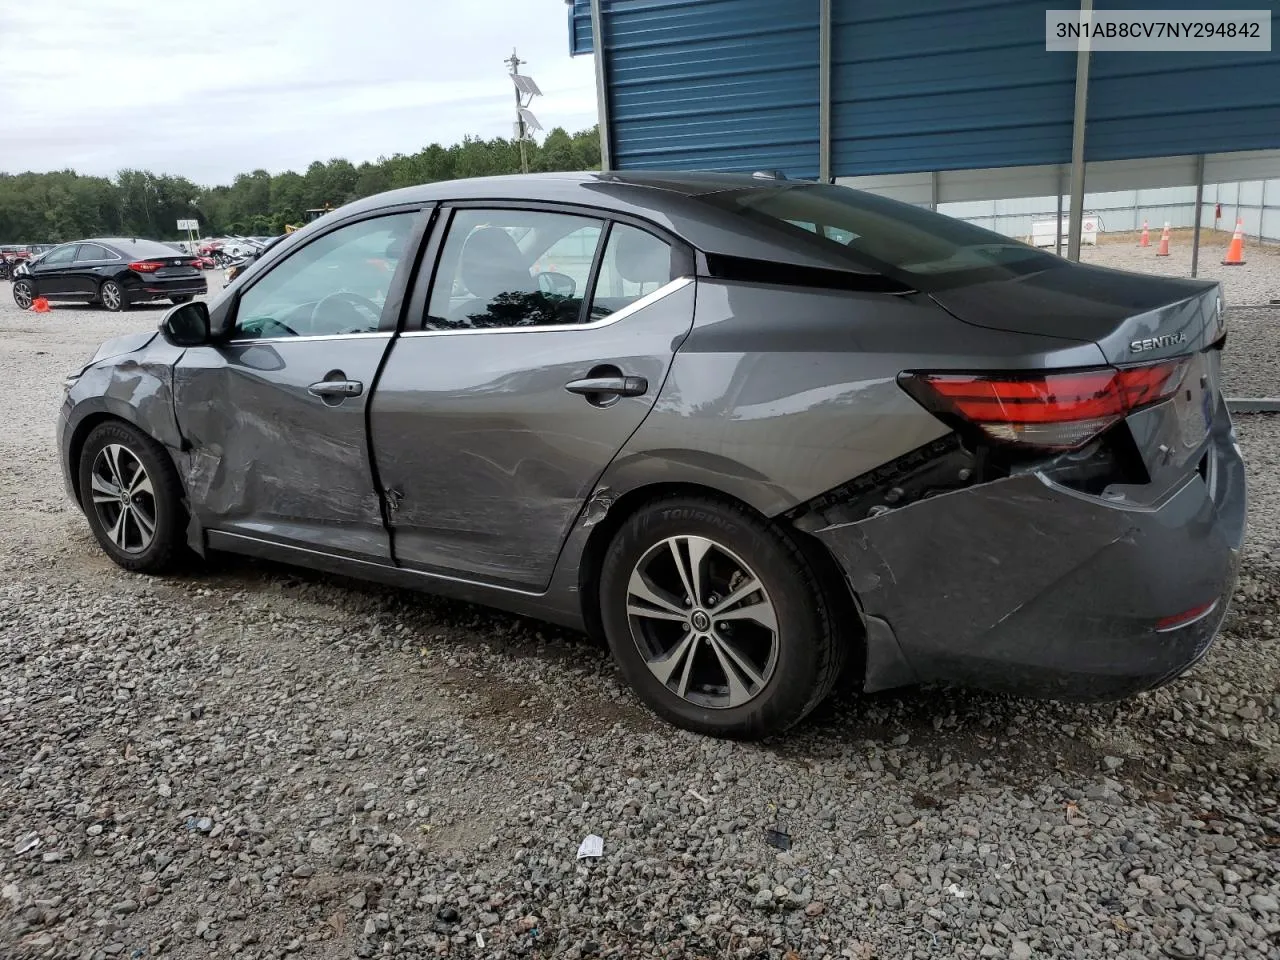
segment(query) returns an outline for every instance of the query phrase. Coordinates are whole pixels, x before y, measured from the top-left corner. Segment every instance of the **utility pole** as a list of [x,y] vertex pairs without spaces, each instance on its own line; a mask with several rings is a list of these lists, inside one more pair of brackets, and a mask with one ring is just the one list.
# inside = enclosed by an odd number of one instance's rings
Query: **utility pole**
[[521,172],[525,174],[529,173],[529,169],[526,145],[532,131],[540,130],[541,127],[536,118],[527,108],[533,97],[542,93],[532,78],[519,73],[518,67],[526,62],[519,59],[514,46],[512,55],[504,61],[510,68],[510,74],[513,84],[517,109],[514,130],[520,151]]

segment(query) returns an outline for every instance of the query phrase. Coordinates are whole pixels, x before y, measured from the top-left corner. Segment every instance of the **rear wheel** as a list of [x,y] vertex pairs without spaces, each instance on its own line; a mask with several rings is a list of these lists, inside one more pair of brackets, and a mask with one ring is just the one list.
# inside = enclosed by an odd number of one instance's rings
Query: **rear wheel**
[[157,442],[123,421],[109,421],[94,428],[82,447],[78,469],[80,494],[83,508],[96,539],[115,563],[132,572],[163,573],[176,569],[185,553],[185,512],[182,501],[182,487],[172,460]]
[[117,312],[127,308],[128,302],[123,290],[115,280],[107,280],[101,286],[99,293],[99,301],[108,311]]
[[781,532],[741,508],[709,499],[673,496],[643,507],[623,525],[608,549],[601,577],[601,609],[607,640],[625,678],[652,710],[678,726],[707,735],[751,739],[782,732],[803,718],[827,696],[841,671],[847,651],[833,628],[831,604],[818,575],[801,548]]
[[35,298],[34,293],[34,288],[30,281],[25,279],[18,279],[13,282],[12,292],[16,305],[21,309],[25,310],[30,309]]

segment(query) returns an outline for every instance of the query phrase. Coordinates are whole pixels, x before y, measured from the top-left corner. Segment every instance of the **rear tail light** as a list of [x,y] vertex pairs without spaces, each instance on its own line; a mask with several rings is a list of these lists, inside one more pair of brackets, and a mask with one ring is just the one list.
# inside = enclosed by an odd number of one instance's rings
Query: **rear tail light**
[[977,427],[993,440],[1051,449],[1076,449],[1134,411],[1172,396],[1181,384],[1188,360],[1182,358],[1140,366],[1096,369],[1032,375],[1010,374],[903,373],[898,380],[905,390],[930,411],[960,419]]
[[151,273],[156,271],[164,266],[163,262],[147,260],[148,261],[136,261],[129,264],[129,269],[135,272],[142,273]]

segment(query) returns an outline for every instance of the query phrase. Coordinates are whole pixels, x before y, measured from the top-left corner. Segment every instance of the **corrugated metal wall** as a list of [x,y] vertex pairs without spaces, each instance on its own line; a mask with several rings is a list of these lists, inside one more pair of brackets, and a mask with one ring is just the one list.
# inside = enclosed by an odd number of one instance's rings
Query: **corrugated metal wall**
[[959,169],[997,165],[1027,165],[1062,162],[1070,157],[1075,56],[1045,53],[1045,0],[832,0],[832,170],[837,175]]
[[[1280,46],[1274,42],[1271,53],[1137,52],[1097,52],[1091,53],[1086,156],[1090,161],[1273,148],[1280,133]],[[1203,0],[1095,0],[1097,9],[1158,9],[1172,11],[1170,19],[1175,19],[1179,10],[1272,8],[1272,36],[1280,38],[1280,14],[1275,0],[1252,4],[1208,3]]]
[[[832,173],[847,176],[1069,163],[1076,54],[1044,50],[1045,10],[1074,6],[1054,0],[832,0]],[[793,177],[814,177],[818,170],[819,0],[602,0],[611,127],[615,168],[781,169]],[[1087,159],[1102,160],[1280,148],[1280,47],[1269,54],[1095,53],[1091,62]],[[575,0],[568,11],[573,52],[591,50],[590,0]],[[1098,0],[1119,9],[1182,9],[1220,6],[1201,0]],[[1280,15],[1273,12],[1273,36],[1280,36]]]
[[574,56],[592,53],[594,48],[592,43],[591,12],[590,0],[572,0],[567,6],[570,43],[570,54]]
[[819,2],[815,0],[607,0],[601,8],[607,25],[609,111],[615,168],[688,168],[742,171],[778,168],[793,177],[815,177],[818,172]]

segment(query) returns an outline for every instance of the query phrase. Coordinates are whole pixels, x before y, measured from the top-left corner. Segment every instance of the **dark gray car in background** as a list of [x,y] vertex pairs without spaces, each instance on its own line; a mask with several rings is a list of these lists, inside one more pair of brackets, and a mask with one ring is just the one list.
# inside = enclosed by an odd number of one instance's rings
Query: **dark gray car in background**
[[192,552],[230,551],[452,595],[604,635],[624,676],[651,708],[683,727],[715,735],[762,736],[788,728],[821,702],[845,670],[868,692],[924,681],[954,681],[1033,696],[1095,700],[1121,697],[1168,682],[1204,655],[1228,610],[1245,526],[1244,468],[1218,382],[1225,331],[1219,285],[1081,266],[954,219],[843,187],[746,176],[633,172],[476,179],[404,189],[349,204],[286,238],[212,301],[172,309],[159,331],[111,340],[69,381],[57,431],[66,481],[106,553],[128,570],[163,573]]

